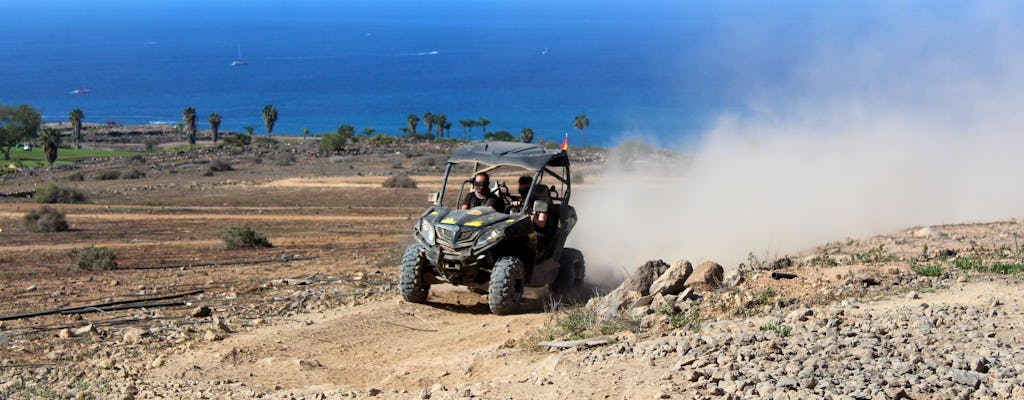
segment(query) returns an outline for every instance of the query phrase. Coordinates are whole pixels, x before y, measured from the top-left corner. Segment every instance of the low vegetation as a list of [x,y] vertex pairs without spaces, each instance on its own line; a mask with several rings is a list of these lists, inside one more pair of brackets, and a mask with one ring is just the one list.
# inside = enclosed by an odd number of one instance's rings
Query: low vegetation
[[115,269],[117,265],[115,252],[105,247],[88,246],[83,248],[74,248],[67,253],[71,260],[70,271],[99,271]]
[[68,230],[69,226],[66,220],[65,213],[44,205],[41,209],[29,211],[23,218],[23,225],[26,230],[37,232],[60,232]]
[[220,235],[221,240],[223,241],[226,249],[247,249],[268,248],[273,247],[266,235],[259,233],[246,224],[232,227]]
[[226,160],[222,159],[215,159],[210,161],[209,165],[208,170],[212,172],[218,172],[229,171],[234,170],[230,162]]
[[382,187],[389,188],[409,188],[413,189],[417,188],[416,181],[411,178],[405,174],[397,174],[389,177],[382,183]]
[[51,183],[41,188],[37,189],[33,197],[36,202],[48,204],[64,204],[81,203],[85,202],[87,198],[85,194],[77,189],[65,187]]

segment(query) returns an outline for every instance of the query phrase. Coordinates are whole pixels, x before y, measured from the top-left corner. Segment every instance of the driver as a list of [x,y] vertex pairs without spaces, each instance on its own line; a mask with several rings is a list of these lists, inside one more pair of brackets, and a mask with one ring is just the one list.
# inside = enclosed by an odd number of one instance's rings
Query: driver
[[464,210],[485,205],[499,212],[504,212],[505,206],[504,201],[492,192],[490,190],[489,174],[482,172],[475,175],[473,179],[473,192],[467,194],[462,202],[461,209]]

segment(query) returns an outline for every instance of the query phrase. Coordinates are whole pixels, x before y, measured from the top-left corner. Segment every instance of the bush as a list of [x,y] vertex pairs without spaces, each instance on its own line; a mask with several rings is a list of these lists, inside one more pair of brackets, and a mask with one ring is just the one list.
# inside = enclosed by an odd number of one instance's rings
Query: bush
[[70,250],[68,254],[71,259],[71,270],[76,271],[86,270],[93,271],[108,270],[116,268],[116,257],[114,252],[108,248],[102,247],[89,246],[84,248],[78,248]]
[[267,248],[272,247],[266,236],[254,230],[246,224],[232,227],[227,231],[221,234],[220,237],[224,242],[226,249],[246,249]]
[[912,264],[911,269],[917,274],[922,276],[933,277],[938,277],[943,275],[942,266],[937,264],[928,265],[924,266],[920,266]]
[[332,154],[341,150],[342,150],[347,141],[346,137],[337,133],[331,133],[321,137],[319,143],[319,152],[326,154]]
[[143,140],[143,142],[145,147],[145,151],[151,153],[155,151],[158,147],[160,143],[157,139],[153,138],[147,138]]
[[26,230],[37,232],[60,232],[68,230],[68,224],[64,213],[58,210],[45,206],[38,210],[29,211],[24,217],[23,224]]
[[221,144],[223,146],[245,147],[251,144],[251,137],[248,135],[235,133],[224,135]]
[[81,182],[85,180],[85,175],[80,172],[75,172],[65,177],[65,180],[71,182]]
[[121,178],[124,179],[137,179],[147,176],[143,172],[137,169],[133,169],[128,171],[121,174]]
[[94,177],[97,180],[115,180],[119,179],[121,175],[120,171],[113,170],[115,171],[107,171],[100,173]]
[[221,159],[215,159],[210,161],[209,170],[215,172],[229,171],[233,169],[232,165],[228,161]]
[[84,193],[72,188],[67,188],[53,184],[37,189],[32,199],[39,203],[52,204],[61,203],[65,204],[76,203],[81,203],[86,201],[86,197]]
[[393,175],[389,177],[382,183],[382,187],[389,188],[408,188],[413,189],[417,188],[416,182],[406,174],[400,174],[398,175]]
[[397,143],[400,139],[396,137],[391,136],[384,134],[378,134],[366,139],[366,143],[370,145],[377,146],[387,145]]
[[255,141],[257,145],[262,145],[275,146],[279,144],[278,140],[266,137],[256,137]]

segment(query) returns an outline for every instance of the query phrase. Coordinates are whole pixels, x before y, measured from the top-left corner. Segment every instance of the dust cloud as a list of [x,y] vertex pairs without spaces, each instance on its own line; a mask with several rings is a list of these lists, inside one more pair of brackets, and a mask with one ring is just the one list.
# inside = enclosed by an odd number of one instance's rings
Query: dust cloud
[[783,256],[846,237],[860,237],[921,225],[998,220],[1024,216],[1024,56],[1018,54],[1024,46],[1024,35],[1009,15],[1022,15],[985,2],[957,16],[913,15],[918,21],[903,26],[897,18],[880,22],[883,27],[848,40],[816,44],[778,80],[752,88],[744,111],[718,114],[711,128],[700,134],[699,144],[675,146],[690,158],[668,162],[610,162],[602,173],[590,175],[573,191],[580,222],[570,243],[586,253],[589,274],[600,277],[625,271],[651,259],[713,260],[733,269],[752,252],[759,257]]

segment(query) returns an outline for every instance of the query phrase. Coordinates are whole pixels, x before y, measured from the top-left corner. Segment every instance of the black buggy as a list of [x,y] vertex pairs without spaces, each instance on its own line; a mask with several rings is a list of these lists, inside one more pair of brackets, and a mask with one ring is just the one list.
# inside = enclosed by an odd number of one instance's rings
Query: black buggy
[[[467,287],[473,291],[487,294],[490,310],[498,316],[516,312],[526,286],[538,287],[550,284],[553,291],[570,291],[582,286],[585,272],[584,258],[580,251],[563,246],[577,219],[575,210],[569,203],[571,192],[570,162],[565,150],[550,150],[538,145],[509,142],[482,142],[459,147],[448,160],[440,191],[429,196],[432,205],[418,218],[413,235],[415,242],[404,252],[400,280],[401,293],[407,302],[425,303],[431,284],[446,282]],[[484,171],[493,176],[489,190],[505,202],[505,210],[497,210],[484,206],[460,210],[461,201],[472,187],[473,175]],[[532,183],[525,196],[510,192],[502,177],[514,177],[523,174],[532,176]],[[538,231],[531,220],[531,214],[547,212],[547,225]],[[467,178],[461,180],[458,191],[449,182],[453,175],[460,176]]]

